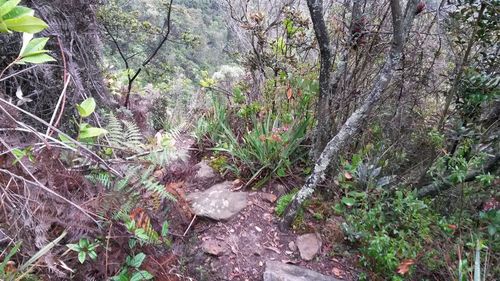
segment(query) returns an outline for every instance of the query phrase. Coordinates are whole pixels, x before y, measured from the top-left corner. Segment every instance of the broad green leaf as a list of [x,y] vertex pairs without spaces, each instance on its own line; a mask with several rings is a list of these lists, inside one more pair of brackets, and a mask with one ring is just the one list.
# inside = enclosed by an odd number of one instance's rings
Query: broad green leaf
[[80,252],[82,250],[80,246],[77,244],[67,244],[66,246],[71,250],[76,252]]
[[29,39],[28,38],[34,36],[32,35],[24,35],[28,33],[24,33],[23,35],[23,48],[22,48],[19,56],[24,57],[32,55],[39,54],[40,51],[44,51],[44,48],[49,39],[45,37],[41,38]]
[[94,251],[89,251],[88,253],[89,257],[93,260],[96,260],[97,256],[96,252]]
[[141,271],[135,272],[132,276],[130,280],[131,281],[135,281],[150,280],[154,278],[154,276],[150,273],[148,271],[142,270]]
[[0,19],[0,33],[5,33],[9,32],[9,31],[5,23]]
[[136,246],[137,242],[137,240],[135,239],[129,239],[128,244],[130,249],[132,249]]
[[82,265],[85,261],[86,257],[86,253],[83,251],[82,251],[78,253],[78,259]]
[[36,64],[40,64],[48,62],[56,61],[54,58],[46,54],[42,53],[40,54],[38,54],[25,57],[20,60],[19,60],[18,64],[31,63]]
[[7,14],[11,11],[19,4],[21,0],[11,0],[7,1],[3,4],[0,7],[0,17],[2,17]]
[[356,202],[357,201],[353,198],[345,197],[341,199],[342,203],[349,207],[353,206]]
[[80,136],[79,134],[80,139],[86,139],[96,137],[103,135],[107,133],[107,130],[101,128],[91,127],[86,124],[88,126],[84,127],[81,127],[80,132]]
[[276,172],[277,176],[280,177],[284,177],[286,176],[286,172],[284,168],[285,167],[280,167]]
[[87,248],[87,247],[89,244],[88,240],[83,238],[79,240],[79,246],[83,249]]
[[31,9],[26,7],[20,6],[13,8],[8,14],[7,14],[2,17],[5,19],[10,19],[23,16],[25,15],[34,16],[34,10]]
[[80,104],[78,105],[77,103],[77,108],[81,117],[87,117],[91,115],[94,111],[96,106],[96,102],[95,102],[94,98],[88,98],[85,100]]
[[12,163],[14,164],[21,160],[23,158],[27,155],[27,151],[16,148],[14,149],[12,149],[11,153],[15,156],[16,160]]
[[8,29],[11,30],[20,32],[35,33],[39,32],[47,28],[48,26],[44,21],[40,19],[33,16],[27,15],[22,15],[24,16],[14,18],[12,19],[5,20],[4,22]]
[[25,51],[25,49],[26,49],[33,38],[34,34],[28,33],[23,33],[22,47],[19,53],[20,53],[20,58]]
[[62,134],[59,134],[58,137],[62,142],[72,147],[75,147],[75,145],[72,140],[68,137]]
[[127,265],[131,266],[129,267],[139,268],[142,264],[146,256],[144,253],[139,253],[137,254],[129,260],[127,261]]

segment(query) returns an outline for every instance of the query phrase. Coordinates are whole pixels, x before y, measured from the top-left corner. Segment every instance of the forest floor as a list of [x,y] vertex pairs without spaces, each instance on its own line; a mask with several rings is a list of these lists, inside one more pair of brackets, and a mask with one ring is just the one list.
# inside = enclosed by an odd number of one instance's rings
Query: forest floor
[[[276,199],[284,192],[266,187],[260,190],[244,190],[238,180],[232,182],[235,191],[247,191],[247,207],[226,221],[218,221],[194,215],[185,195],[206,190],[212,186],[225,180],[216,171],[206,171],[208,166],[203,167],[205,175],[200,175],[199,170],[205,161],[200,162],[203,156],[193,148],[194,141],[188,137],[184,137],[177,141],[176,149],[185,150],[189,157],[183,161],[177,161],[157,172],[158,177],[164,182],[167,190],[176,196],[177,202],[168,204],[167,218],[170,224],[172,239],[171,253],[156,255],[154,262],[148,262],[149,270],[156,271],[157,280],[262,280],[267,261],[275,261],[300,266],[342,280],[356,280],[357,271],[353,266],[353,257],[344,258],[340,255],[332,255],[333,250],[338,248],[341,241],[332,241],[324,232],[324,222],[308,224],[308,229],[313,229],[322,239],[319,251],[310,262],[302,259],[296,245],[299,234],[291,230],[283,232],[278,229],[279,218],[274,214]],[[158,274],[161,270],[164,274]],[[181,278],[178,276],[190,276]]]

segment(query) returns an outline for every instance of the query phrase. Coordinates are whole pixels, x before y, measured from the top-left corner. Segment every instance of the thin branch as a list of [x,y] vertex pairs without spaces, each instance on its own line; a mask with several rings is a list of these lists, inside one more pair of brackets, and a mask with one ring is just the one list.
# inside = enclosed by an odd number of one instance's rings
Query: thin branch
[[126,99],[124,105],[127,109],[129,104],[132,85],[135,80],[141,72],[142,70],[157,54],[167,40],[169,35],[171,31],[171,14],[173,2],[173,0],[170,0],[166,23],[167,21],[167,29],[166,33],[163,38],[159,43],[150,56],[143,62],[141,66],[135,73],[132,77],[131,79],[129,75],[129,83],[127,89]]
[[14,73],[9,75],[5,77],[0,79],[0,82],[2,82],[8,79],[13,77],[30,70],[35,68],[39,65],[35,65],[31,66],[27,68]]
[[[114,174],[120,177],[123,177],[123,175],[114,169],[105,161],[95,153],[83,145],[79,142],[75,140],[70,136],[60,130],[56,128],[37,116],[18,107],[18,106],[14,105],[2,98],[0,98],[0,102],[2,102],[11,107],[29,116],[43,125],[51,127],[53,131],[57,132],[65,137],[70,141],[81,149],[81,150],[86,152],[90,158],[97,162],[101,163],[105,166],[107,170],[111,171]],[[19,124],[23,124],[18,121],[10,115],[4,107],[0,105],[0,109],[9,116],[14,121]],[[24,128],[30,129],[26,124]]]
[[[447,190],[455,186],[457,186],[451,182],[451,177],[447,177],[441,181],[436,181],[431,184],[425,186],[418,189],[418,194],[417,192],[419,198],[430,196],[435,196],[442,192]],[[470,182],[476,180],[477,176],[478,176],[486,172],[493,172],[500,167],[500,155],[496,155],[495,157],[489,159],[486,163],[481,170],[477,170],[469,172],[466,176],[463,182]]]

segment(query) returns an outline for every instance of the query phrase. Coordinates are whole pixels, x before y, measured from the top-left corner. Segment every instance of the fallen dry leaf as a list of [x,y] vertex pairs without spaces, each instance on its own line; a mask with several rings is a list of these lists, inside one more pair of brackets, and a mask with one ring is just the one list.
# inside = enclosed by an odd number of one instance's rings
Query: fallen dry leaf
[[344,175],[345,179],[348,180],[352,180],[353,178],[352,174],[348,173],[350,172],[345,172]]
[[293,97],[293,91],[291,87],[289,85],[287,91],[287,96],[288,100],[291,100]]
[[338,278],[339,278],[343,277],[343,273],[344,274],[342,270],[337,268],[333,268],[332,271],[333,275]]
[[409,271],[411,264],[412,266],[415,262],[415,260],[411,259],[406,259],[401,262],[397,269],[397,273],[403,275],[405,275]]

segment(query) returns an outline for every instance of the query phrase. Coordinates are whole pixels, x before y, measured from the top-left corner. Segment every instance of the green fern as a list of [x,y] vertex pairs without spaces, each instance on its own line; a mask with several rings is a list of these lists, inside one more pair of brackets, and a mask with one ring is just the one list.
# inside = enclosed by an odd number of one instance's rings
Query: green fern
[[[114,194],[106,199],[108,201],[101,204],[104,213],[112,212],[112,217],[126,223],[130,221],[130,215],[133,210],[138,207],[140,200],[146,195],[158,198],[160,202],[164,200],[171,200],[175,202],[176,198],[168,192],[162,184],[157,181],[153,174],[155,170],[158,166],[164,166],[176,159],[184,157],[168,145],[168,141],[181,141],[181,129],[174,129],[165,134],[165,140],[167,140],[167,145],[162,145],[162,149],[154,149],[149,152],[143,142],[145,139],[141,133],[139,127],[133,122],[118,119],[115,115],[109,113],[106,128],[108,132],[107,140],[113,151],[113,155],[121,159],[126,163],[130,163],[120,167],[123,177],[118,177],[109,173],[108,171],[98,170],[91,173],[87,177],[91,183],[100,184],[108,189],[112,190]],[[151,226],[140,229],[134,226],[132,227],[134,235],[153,238],[146,241],[158,243],[158,235]],[[141,233],[134,233],[137,231]]]
[[109,114],[107,120],[108,118],[108,123],[105,129],[108,131],[108,140],[111,147],[115,150],[123,150],[127,152],[139,153],[144,151],[143,138],[139,128],[135,123],[125,120],[121,121],[116,118],[113,114]]
[[123,147],[126,142],[125,141],[122,124],[116,117],[114,114],[111,113],[107,115],[108,123],[105,129],[109,132],[108,133],[107,137],[109,141],[111,146],[116,147]]
[[126,145],[129,147],[134,147],[138,148],[143,146],[143,137],[138,127],[135,123],[124,120],[123,123],[125,128],[124,129],[124,136],[126,141]]
[[111,176],[108,172],[102,171],[101,172],[90,174],[85,177],[92,183],[95,184],[100,184],[109,189],[112,185],[112,180]]

